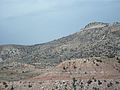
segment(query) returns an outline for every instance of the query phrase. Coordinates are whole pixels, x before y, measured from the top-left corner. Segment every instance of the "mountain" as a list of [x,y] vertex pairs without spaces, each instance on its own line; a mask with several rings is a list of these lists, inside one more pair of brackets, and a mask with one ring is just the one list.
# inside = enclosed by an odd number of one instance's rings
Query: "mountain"
[[38,65],[41,67],[51,66],[53,66],[65,60],[69,60],[74,58],[78,58],[95,57],[111,57],[120,56],[120,23],[117,22],[112,24],[99,22],[92,22],[87,25],[78,32],[68,36],[46,43],[42,44],[38,44],[29,46],[15,45],[1,45],[0,48],[0,61],[9,61],[11,60],[19,62],[32,64],[37,63],[42,63]]
[[92,22],[88,24],[83,28],[80,31],[65,37],[52,41],[46,43],[27,46],[23,45],[0,45],[0,90],[120,90],[120,23],[116,22],[112,24],[100,22]]

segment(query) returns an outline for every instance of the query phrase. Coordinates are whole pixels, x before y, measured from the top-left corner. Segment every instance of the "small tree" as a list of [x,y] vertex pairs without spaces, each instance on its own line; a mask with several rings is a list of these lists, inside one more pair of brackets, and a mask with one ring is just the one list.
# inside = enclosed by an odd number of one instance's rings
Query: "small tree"
[[75,90],[76,90],[76,81],[77,81],[74,77],[73,80],[73,84],[72,82],[73,88]]

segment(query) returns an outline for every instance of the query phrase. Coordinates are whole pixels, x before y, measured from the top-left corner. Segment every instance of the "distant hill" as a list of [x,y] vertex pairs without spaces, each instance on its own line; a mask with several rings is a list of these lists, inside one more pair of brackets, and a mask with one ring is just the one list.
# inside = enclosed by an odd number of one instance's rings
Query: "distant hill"
[[76,58],[94,57],[107,57],[111,58],[116,56],[120,56],[120,23],[118,22],[112,24],[99,22],[92,22],[87,25],[78,32],[62,38],[46,43],[42,44],[38,44],[29,46],[15,45],[1,45],[0,48],[0,62],[5,61],[15,61],[19,62],[32,64],[37,63],[39,63],[39,66],[42,67],[50,66],[55,65],[65,60],[69,60],[74,58],[78,59]]

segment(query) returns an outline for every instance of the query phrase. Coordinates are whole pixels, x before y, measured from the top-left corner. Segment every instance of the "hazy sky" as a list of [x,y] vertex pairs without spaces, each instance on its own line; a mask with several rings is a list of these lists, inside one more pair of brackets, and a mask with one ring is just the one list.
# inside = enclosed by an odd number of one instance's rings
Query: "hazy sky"
[[80,27],[81,28],[90,22],[95,21],[110,22],[120,21],[120,0],[0,0],[0,44],[29,44],[27,45],[33,44],[37,44],[50,41],[73,33],[76,32],[80,31]]

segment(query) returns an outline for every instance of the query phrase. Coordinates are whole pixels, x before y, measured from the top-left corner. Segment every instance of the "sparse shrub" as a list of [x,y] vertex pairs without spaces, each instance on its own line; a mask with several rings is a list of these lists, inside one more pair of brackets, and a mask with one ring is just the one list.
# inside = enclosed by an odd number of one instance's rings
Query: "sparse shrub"
[[72,82],[73,88],[75,90],[76,90],[76,81],[77,81],[74,77],[73,80],[73,84]]
[[99,88],[95,87],[93,87],[93,90],[99,90]]
[[57,89],[58,89],[58,86],[54,87]]
[[120,63],[120,60],[118,60],[118,63]]
[[118,56],[116,59],[118,62],[119,64],[120,62],[120,58]]
[[120,58],[118,57],[115,59],[120,60]]
[[65,82],[62,83],[65,84]]
[[14,90],[13,84],[10,90]]
[[22,73],[25,73],[25,71],[22,71]]
[[14,72],[9,73],[12,75],[13,73]]
[[3,84],[5,87],[6,89],[8,86],[6,82],[5,82],[3,82]]
[[88,85],[92,83],[92,80],[88,80],[87,84],[88,82]]
[[87,74],[87,72],[84,73]]
[[93,64],[95,64],[95,61],[93,61]]
[[65,86],[65,90],[69,90],[67,88],[67,83]]
[[67,71],[67,69],[64,65],[63,67],[63,70],[66,71]]
[[101,63],[103,61],[101,60],[96,59],[96,61]]
[[3,85],[6,85],[8,83],[4,82],[3,81]]
[[66,69],[64,65],[63,68],[64,71]]
[[39,82],[39,84],[42,84],[42,82]]
[[83,82],[82,81],[80,87],[83,88],[84,88]]
[[5,87],[6,88],[9,86],[6,84]]
[[114,58],[115,56],[115,54],[110,54],[106,55],[108,58]]
[[106,80],[103,81],[106,82]]
[[100,65],[96,63],[96,66],[98,66]]
[[74,64],[73,68],[76,69],[77,68]]
[[117,81],[114,83],[119,84],[119,82]]
[[98,81],[98,85],[101,85],[102,83],[102,81],[101,83],[99,79]]
[[83,62],[86,63],[86,61]]
[[111,82],[107,84],[107,87],[109,87],[113,86],[113,83]]
[[98,80],[94,79],[94,83],[95,82]]
[[30,84],[27,86],[30,88],[33,86]]
[[94,82],[98,81],[93,77],[92,80],[93,78]]

